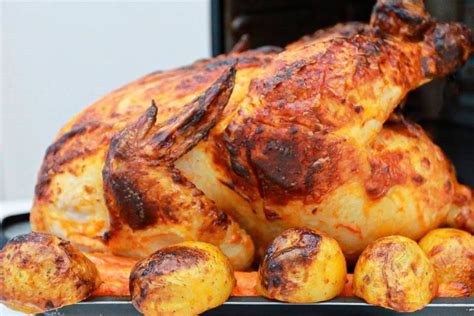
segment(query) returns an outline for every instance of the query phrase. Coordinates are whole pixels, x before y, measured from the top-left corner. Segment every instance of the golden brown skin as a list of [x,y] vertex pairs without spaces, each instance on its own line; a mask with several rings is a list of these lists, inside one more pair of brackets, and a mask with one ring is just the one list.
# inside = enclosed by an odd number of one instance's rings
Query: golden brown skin
[[447,283],[443,283],[439,284],[437,297],[469,297],[471,294],[471,288],[464,283],[456,282],[445,282]]
[[[262,50],[235,55],[222,56],[216,59],[200,61],[190,66],[166,72],[154,73],[114,92],[83,111],[66,126],[48,150],[39,175],[34,206],[31,213],[33,230],[48,231],[71,240],[86,250],[105,251],[108,247],[116,254],[139,257],[144,257],[165,246],[186,240],[203,240],[216,244],[224,251],[236,268],[245,268],[253,261],[254,246],[251,239],[227,213],[220,209],[172,166],[173,160],[194,143],[206,137],[208,131],[215,123],[215,117],[222,108],[231,86],[245,86],[263,64],[268,63],[273,52]],[[173,154],[173,158],[164,156],[162,161],[147,161],[139,157],[148,155],[139,146],[148,142],[153,134],[148,135],[148,139],[141,139],[144,131],[133,139],[132,134],[139,128],[145,128],[155,121],[154,132],[166,131],[159,127],[174,119],[176,124],[167,126],[170,136],[169,141],[182,141],[171,148],[181,151]],[[141,194],[143,187],[131,187],[142,182],[153,181],[155,192],[168,187],[155,197],[162,202],[151,200]],[[175,139],[173,127],[186,129],[186,118],[195,133],[190,144],[183,134]],[[154,163],[161,166],[154,175],[149,175],[147,169]],[[146,111],[154,99],[160,108],[158,116],[155,106]],[[111,140],[115,136],[115,145],[108,155]],[[153,180],[153,176],[160,176],[160,182]],[[213,175],[212,170],[207,170],[208,178]],[[143,121],[131,124],[141,116]],[[178,117],[177,112],[182,112],[183,116]],[[125,152],[132,154],[123,158]],[[158,147],[153,155],[158,156]],[[103,168],[108,156],[108,165]],[[106,181],[102,180],[102,170]]]
[[0,302],[13,309],[26,313],[38,313],[79,302],[90,296],[101,283],[96,266],[69,242],[51,235],[40,233],[30,233],[12,238],[0,252]]
[[136,264],[130,275],[130,291],[133,305],[141,312],[147,315],[196,315],[224,303],[230,295],[235,284],[235,280],[232,268],[229,261],[220,250],[213,245],[201,242],[183,242],[160,250]]
[[203,240],[217,246],[229,257],[235,269],[244,269],[252,263],[255,243],[258,255],[262,256],[267,245],[285,229],[293,227],[317,228],[337,240],[349,260],[353,261],[368,244],[380,237],[397,233],[417,240],[429,231],[445,223],[448,213],[453,214],[453,225],[464,225],[473,212],[471,196],[465,193],[467,189],[457,183],[451,164],[418,126],[404,120],[388,121],[394,109],[410,91],[436,77],[451,73],[463,64],[472,50],[470,31],[457,23],[437,23],[425,12],[421,1],[378,1],[370,25],[352,24],[337,26],[287,48],[283,53],[270,48],[231,54],[197,62],[190,66],[149,75],[113,92],[81,112],[64,127],[48,150],[39,176],[31,219],[34,230],[50,232],[66,238],[88,250],[112,252],[119,255],[143,257],[165,246],[186,240]]
[[473,191],[467,187],[460,185],[458,185],[454,199],[453,206],[449,212],[447,218],[447,224],[451,227],[458,228],[474,234],[474,200],[472,197]]
[[470,233],[456,229],[446,228],[442,228],[431,231],[419,241],[419,245],[426,254],[433,265],[436,272],[436,275],[439,283],[457,283],[464,284],[469,293],[473,293],[474,289],[474,238]]
[[317,302],[331,299],[341,293],[346,282],[346,264],[344,256],[336,240],[320,232],[305,228],[293,228],[285,231],[271,243],[259,268],[257,287],[258,293],[268,298],[289,302]]
[[358,22],[347,22],[345,23],[339,23],[331,27],[319,30],[312,34],[303,36],[301,39],[286,46],[286,49],[293,49],[307,45],[311,45],[314,41],[329,40],[335,38],[350,38],[356,35],[369,35],[372,31],[369,24]]
[[[236,264],[237,268],[245,268],[252,262],[253,242],[232,219],[223,212],[175,168],[172,163],[186,152],[206,135],[211,127],[216,123],[217,117],[227,103],[232,89],[235,69],[223,74],[212,87],[207,90],[201,97],[184,107],[182,113],[176,116],[177,119],[162,126],[156,125],[157,108],[154,104],[135,122],[112,138],[103,173],[105,198],[111,218],[111,223],[108,236],[108,244],[116,252],[137,256],[145,256],[156,248],[160,248],[170,242],[169,237],[176,241],[190,239],[217,243]],[[129,240],[140,240],[144,248],[130,248]],[[192,126],[197,121],[198,125]]]
[[418,245],[412,240],[402,236],[389,236],[377,240],[366,248],[360,256],[355,268],[353,278],[353,294],[362,298],[368,303],[392,309],[401,312],[411,312],[421,309],[431,301],[437,294],[438,286],[434,269],[428,258]]

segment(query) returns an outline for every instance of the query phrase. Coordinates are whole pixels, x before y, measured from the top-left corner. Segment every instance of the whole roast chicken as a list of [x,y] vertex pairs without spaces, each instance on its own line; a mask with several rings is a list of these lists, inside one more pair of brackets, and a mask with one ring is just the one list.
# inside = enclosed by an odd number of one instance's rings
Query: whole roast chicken
[[433,228],[446,224],[474,231],[474,206],[470,189],[458,183],[452,165],[420,127],[393,112],[410,91],[435,78],[452,73],[466,61],[474,47],[469,30],[458,23],[437,23],[425,10],[422,0],[380,0],[374,7],[370,24],[354,23],[342,24],[305,37],[282,50],[270,47],[218,56],[177,69],[150,74],[111,93],[82,111],[65,125],[47,151],[39,174],[31,220],[33,229],[54,234],[72,241],[86,251],[105,251],[132,257],[143,257],[167,245],[187,240],[206,241],[218,246],[230,259],[235,269],[246,269],[260,255],[273,238],[289,227],[309,227],[325,232],[338,240],[348,260],[354,260],[367,244],[380,237],[395,234],[417,239]]

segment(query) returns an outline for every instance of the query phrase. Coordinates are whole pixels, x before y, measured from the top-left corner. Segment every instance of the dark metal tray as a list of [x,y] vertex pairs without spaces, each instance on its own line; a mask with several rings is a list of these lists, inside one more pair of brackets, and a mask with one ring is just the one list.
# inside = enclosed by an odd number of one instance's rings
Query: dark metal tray
[[[302,304],[296,304],[282,303],[265,299],[261,297],[231,297],[226,303],[205,313],[205,315],[255,315],[259,316],[266,315],[326,315],[330,314],[337,315],[398,315],[405,314],[367,304],[358,298],[352,297],[339,297],[327,302]],[[115,316],[126,315],[140,315],[131,304],[129,297],[95,297],[82,302],[42,314],[43,315],[111,315]],[[474,297],[468,298],[440,298],[433,301],[422,310],[409,315],[469,315],[474,316]],[[17,215],[6,217],[2,220],[0,232],[0,243],[2,247],[6,240],[16,234],[27,233],[29,229],[29,213],[24,213]]]
[[[259,297],[231,297],[226,303],[212,310],[206,312],[204,315],[244,315],[253,316],[272,315],[276,316],[285,315],[393,315],[401,315],[405,313],[399,313],[386,309],[367,304],[356,298],[340,297],[327,302],[304,304],[290,304],[267,300]],[[131,304],[128,297],[104,297],[102,298],[95,298],[73,305],[65,307],[53,312],[46,313],[43,315],[81,315],[140,315]],[[442,299],[436,299],[422,310],[415,313],[406,313],[411,315],[474,315],[474,298],[446,298]]]

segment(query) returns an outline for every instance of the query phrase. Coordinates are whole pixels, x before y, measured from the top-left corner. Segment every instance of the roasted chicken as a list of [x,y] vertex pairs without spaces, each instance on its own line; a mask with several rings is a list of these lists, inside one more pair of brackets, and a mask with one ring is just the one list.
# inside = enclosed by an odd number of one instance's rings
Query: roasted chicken
[[369,24],[352,23],[317,32],[281,50],[271,47],[223,55],[174,70],[152,73],[113,92],[85,109],[64,126],[47,152],[39,174],[31,220],[33,229],[64,237],[88,251],[106,251],[130,257],[144,257],[165,246],[187,240],[205,241],[220,247],[236,269],[246,269],[254,260],[254,245],[260,257],[269,243],[288,227],[309,227],[324,232],[339,242],[346,257],[353,262],[369,243],[380,237],[397,234],[417,240],[429,230],[445,224],[449,213],[450,224],[473,231],[474,225],[471,190],[457,183],[452,165],[421,128],[393,112],[410,91],[434,78],[451,74],[464,63],[473,49],[470,31],[459,23],[437,23],[425,10],[421,0],[378,0]]

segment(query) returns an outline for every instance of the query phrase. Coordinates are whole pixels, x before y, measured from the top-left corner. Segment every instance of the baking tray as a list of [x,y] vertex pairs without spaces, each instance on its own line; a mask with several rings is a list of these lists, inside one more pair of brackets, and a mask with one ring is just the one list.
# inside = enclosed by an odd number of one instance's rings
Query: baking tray
[[[255,316],[271,315],[275,316],[286,315],[326,315],[330,314],[337,315],[401,315],[405,314],[370,305],[355,297],[339,297],[330,301],[318,303],[296,304],[283,303],[269,300],[259,297],[232,297],[222,305],[203,314],[204,315],[242,315]],[[129,297],[95,297],[85,301],[42,314],[59,316],[74,315],[111,315],[115,316],[126,315],[140,315],[131,304]],[[467,315],[474,316],[474,297],[468,298],[437,298],[422,310],[415,313],[406,313],[410,315]],[[0,234],[0,243],[2,247],[7,240],[15,235],[30,232],[28,212],[17,215],[9,216],[2,219]]]
[[[275,316],[286,315],[366,315],[370,316],[375,315],[401,315],[405,314],[412,315],[474,315],[474,305],[473,298],[450,298],[436,299],[422,310],[415,313],[399,313],[386,309],[367,304],[357,298],[347,297],[336,298],[328,302],[304,304],[290,304],[267,300],[259,297],[231,297],[227,302],[220,306],[203,314],[204,315],[239,315],[254,316],[275,315]],[[64,307],[56,311],[46,313],[42,315],[112,315],[116,316],[125,315],[140,315],[131,304],[128,297],[102,297],[91,299],[77,304]]]

